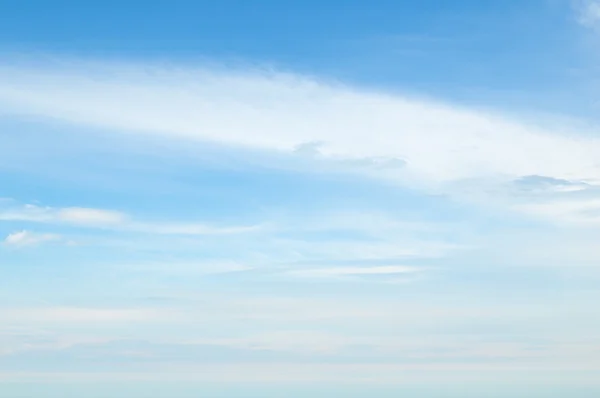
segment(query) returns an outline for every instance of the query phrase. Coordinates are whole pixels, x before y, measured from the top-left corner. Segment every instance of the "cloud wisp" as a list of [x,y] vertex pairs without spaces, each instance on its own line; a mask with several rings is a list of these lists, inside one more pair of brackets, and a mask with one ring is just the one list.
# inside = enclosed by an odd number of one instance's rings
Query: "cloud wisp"
[[346,160],[401,159],[395,175],[423,184],[440,184],[467,179],[512,178],[535,175],[566,179],[600,179],[600,168],[596,160],[600,152],[600,140],[568,131],[552,130],[490,112],[404,96],[372,92],[288,74],[231,71],[144,65],[94,64],[81,62],[41,68],[0,66],[0,101],[8,112],[22,115],[43,116],[72,123],[131,133],[158,135],[180,140],[197,140],[235,146],[292,153],[309,143],[320,143],[311,147],[311,153],[330,159]]
[[[104,129],[116,133],[155,136],[181,143],[193,141],[271,153],[318,164],[333,164],[344,169],[430,192],[447,194],[480,205],[498,205],[507,210],[560,222],[563,215],[556,212],[528,211],[538,202],[542,193],[527,188],[532,182],[545,189],[547,195],[595,192],[600,180],[600,138],[576,128],[550,126],[489,111],[403,95],[376,92],[298,75],[271,72],[231,70],[187,66],[65,61],[41,67],[27,65],[11,66],[5,62],[0,65],[0,103],[8,115],[43,117],[93,129]],[[65,222],[166,234],[195,235],[244,232],[256,227],[209,227],[201,224],[179,223],[173,224],[136,222],[119,213],[90,209],[65,209],[52,216]],[[520,183],[518,194],[508,185]]]
[[594,0],[578,0],[574,2],[577,14],[577,19],[580,24],[586,27],[591,28],[598,28],[600,21],[600,1]]
[[23,231],[14,232],[7,235],[4,240],[4,245],[11,247],[21,247],[36,246],[44,243],[60,241],[62,239],[60,235],[56,234],[42,233],[37,233],[25,230],[21,230]]
[[381,266],[361,267],[357,266],[353,267],[333,267],[319,268],[297,269],[284,272],[284,275],[300,278],[323,279],[363,278],[368,277],[386,277],[417,273],[424,270],[422,268],[400,265]]
[[77,227],[92,228],[129,232],[163,235],[210,235],[233,234],[252,232],[260,229],[260,226],[212,226],[201,223],[177,222],[137,221],[127,214],[122,212],[111,210],[78,207],[60,208],[42,207],[29,204],[24,205],[0,207],[0,221],[15,221],[53,224]]

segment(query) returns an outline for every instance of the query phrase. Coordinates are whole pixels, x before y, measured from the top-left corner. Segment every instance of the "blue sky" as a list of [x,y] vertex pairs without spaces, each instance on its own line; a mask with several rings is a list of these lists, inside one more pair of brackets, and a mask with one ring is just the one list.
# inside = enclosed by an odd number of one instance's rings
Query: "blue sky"
[[482,396],[515,397],[598,396],[600,355],[598,303],[600,216],[600,121],[598,117],[600,3],[591,0],[471,1],[218,1],[176,1],[54,1],[2,2],[0,12],[0,393],[21,398],[78,396],[158,398],[172,396],[251,397],[286,396],[386,396],[449,397]]

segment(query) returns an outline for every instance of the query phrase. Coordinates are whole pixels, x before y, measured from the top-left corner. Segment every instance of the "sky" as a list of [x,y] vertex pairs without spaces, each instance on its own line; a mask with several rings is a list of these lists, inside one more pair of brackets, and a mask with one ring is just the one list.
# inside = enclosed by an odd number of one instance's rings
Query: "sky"
[[0,395],[16,398],[112,398],[405,397],[428,398],[597,397],[600,392],[600,289],[600,56],[600,1],[592,0],[453,1],[349,0],[6,1],[0,2]]

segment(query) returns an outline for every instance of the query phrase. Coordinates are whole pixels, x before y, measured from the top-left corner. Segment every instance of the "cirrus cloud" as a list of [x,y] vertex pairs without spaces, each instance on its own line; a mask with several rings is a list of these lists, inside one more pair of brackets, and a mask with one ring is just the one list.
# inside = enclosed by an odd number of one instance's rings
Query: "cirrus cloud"
[[0,66],[0,101],[8,113],[48,117],[76,124],[107,128],[122,132],[158,135],[180,140],[196,140],[293,154],[310,144],[310,153],[329,159],[348,161],[376,159],[378,164],[401,160],[398,167],[387,170],[376,169],[423,184],[440,184],[478,178],[516,178],[532,175],[571,180],[600,180],[600,166],[597,161],[600,150],[600,140],[563,129],[544,127],[491,112],[406,96],[374,92],[289,74],[209,70],[205,68],[73,62],[65,63],[59,66],[29,67]]

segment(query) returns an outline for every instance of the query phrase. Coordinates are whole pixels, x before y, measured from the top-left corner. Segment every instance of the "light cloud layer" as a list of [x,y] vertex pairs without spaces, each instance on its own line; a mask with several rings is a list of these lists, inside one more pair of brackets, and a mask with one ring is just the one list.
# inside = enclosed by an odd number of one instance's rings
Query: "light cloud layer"
[[148,310],[147,309],[99,308],[63,307],[47,307],[45,308],[0,308],[0,315],[4,321],[13,324],[25,323],[47,325],[54,323],[69,323],[74,324],[97,323],[153,321],[169,319],[169,314],[152,309]]
[[120,270],[130,270],[136,272],[163,275],[182,275],[186,276],[224,274],[254,270],[252,266],[233,261],[200,261],[192,262],[170,261],[166,261],[161,263],[129,264],[118,264],[112,268]]
[[[226,226],[174,220],[168,207],[157,209],[153,219],[109,208],[52,207],[1,200],[0,220],[26,228],[35,223],[53,227],[111,231],[118,240],[131,238],[131,233],[160,235],[138,237],[163,256],[163,260],[149,259],[138,247],[119,253],[126,258],[104,264],[62,268],[83,280],[97,275],[105,286],[93,306],[52,305],[0,309],[0,317],[12,326],[55,331],[76,330],[90,338],[38,344],[30,352],[39,352],[52,347],[90,354],[74,342],[117,341],[122,335],[172,346],[177,354],[219,349],[238,355],[281,354],[293,361],[297,356],[341,355],[336,359],[359,358],[410,359],[433,367],[433,361],[513,361],[539,366],[554,356],[592,367],[597,365],[597,344],[585,327],[598,325],[589,303],[572,315],[573,306],[550,298],[518,303],[514,297],[493,297],[487,293],[462,292],[480,282],[458,281],[466,273],[461,259],[474,261],[482,274],[508,256],[525,258],[515,244],[488,238],[497,251],[481,249],[478,258],[459,257],[485,239],[463,240],[463,226],[444,224],[443,214],[421,223],[416,215],[408,221],[358,209],[337,209],[337,213],[274,217],[275,222],[258,226]],[[600,224],[597,220],[600,140],[568,129],[548,128],[489,112],[403,96],[377,93],[300,76],[186,68],[78,64],[54,68],[0,67],[0,101],[7,114],[50,118],[86,127],[77,133],[86,135],[97,127],[125,134],[155,135],[183,143],[197,141],[262,151],[304,164],[337,167],[417,188],[416,193],[442,193],[437,200],[465,198],[523,215],[580,226]],[[4,244],[16,246],[53,240],[26,230],[8,235]],[[390,285],[366,282],[393,282],[417,279],[431,270],[431,282],[390,289]],[[260,236],[247,234],[235,239],[186,239],[178,235],[231,235],[260,230]],[[53,291],[56,302],[75,302],[88,294]],[[132,348],[116,354],[138,360],[148,354],[129,341]],[[465,219],[471,230],[465,236],[474,237],[483,226]],[[111,357],[111,347],[99,346],[90,351]],[[299,297],[281,295],[290,287],[300,290]],[[586,337],[579,346],[564,336]],[[233,292],[247,287],[252,294],[236,296]],[[541,341],[542,348],[527,344],[528,340]],[[201,294],[223,288],[222,295]],[[353,280],[358,284],[341,284],[337,280]],[[90,281],[84,288],[100,289]],[[495,285],[486,280],[481,290]],[[170,341],[159,341],[166,332]],[[356,295],[355,286],[365,290]]]
[[[119,7],[123,27],[67,23],[43,8],[10,8],[9,35],[0,37],[0,48],[21,51],[19,35],[37,49],[62,47],[73,56],[0,54],[0,191],[0,219],[0,379],[22,383],[0,383],[1,396],[26,396],[33,391],[52,396],[86,395],[71,389],[74,381],[97,381],[96,394],[140,396],[212,394],[218,381],[237,394],[289,396],[291,385],[316,388],[291,394],[343,396],[323,386],[338,386],[357,396],[411,395],[533,396],[533,383],[554,394],[578,395],[570,386],[600,388],[600,291],[600,126],[593,112],[593,54],[581,54],[583,38],[595,42],[600,26],[600,0],[539,0],[536,4],[453,2],[435,9],[394,1],[375,15],[362,7],[349,7],[342,13],[318,2],[295,2],[293,14],[299,17],[285,36],[300,38],[306,44],[292,50],[283,39],[262,48],[248,44],[265,42],[244,25],[247,12],[225,9],[230,26],[205,13],[170,7],[138,19],[139,8]],[[349,82],[245,64],[230,68],[186,56],[206,47],[192,37],[206,34],[227,47],[234,58],[263,54],[294,69],[347,76]],[[281,16],[290,14],[288,2],[273,2],[272,21],[260,21],[262,38],[281,32]],[[125,59],[91,58],[110,46]],[[109,20],[115,9],[94,7],[96,20]],[[178,56],[169,45],[156,47],[156,33],[163,41],[184,44]],[[588,122],[555,113],[559,108],[592,119]],[[37,28],[59,24],[62,38]],[[167,20],[177,28],[152,31]],[[431,389],[428,394],[408,389],[418,384]],[[276,394],[262,387],[284,386]],[[369,383],[362,393],[354,383]],[[186,29],[187,22],[206,31]],[[142,20],[141,31],[130,23]],[[216,23],[201,24],[199,16]]]
[[396,174],[427,184],[446,183],[465,179],[492,178],[516,178],[531,175],[580,180],[600,180],[600,168],[597,159],[600,154],[600,139],[566,130],[552,130],[489,112],[403,96],[361,90],[294,75],[213,71],[205,69],[76,63],[68,65],[40,68],[4,66],[0,68],[0,101],[7,111],[20,114],[49,117],[67,122],[143,134],[154,134],[184,140],[198,140],[266,150],[293,152],[300,145],[319,142],[313,152],[325,158],[345,160],[402,159]]
[[[442,192],[472,203],[500,206],[507,210],[519,208],[522,213],[561,222],[562,213],[535,210],[531,196],[540,195],[540,191],[533,191],[526,186],[533,181],[541,187],[545,183],[545,195],[595,190],[600,181],[600,140],[593,130],[582,132],[580,126],[553,126],[508,116],[495,112],[396,94],[381,93],[322,81],[305,76],[268,72],[134,64],[66,62],[42,67],[0,65],[0,103],[7,114],[49,118],[76,125],[107,129],[125,134],[152,135],[184,143],[194,141],[269,152],[322,165],[327,164],[437,193]],[[73,223],[94,224],[155,233],[193,235],[245,232],[247,227],[216,228],[194,223],[146,223],[127,220],[125,215],[93,209],[66,209],[55,217]]]

